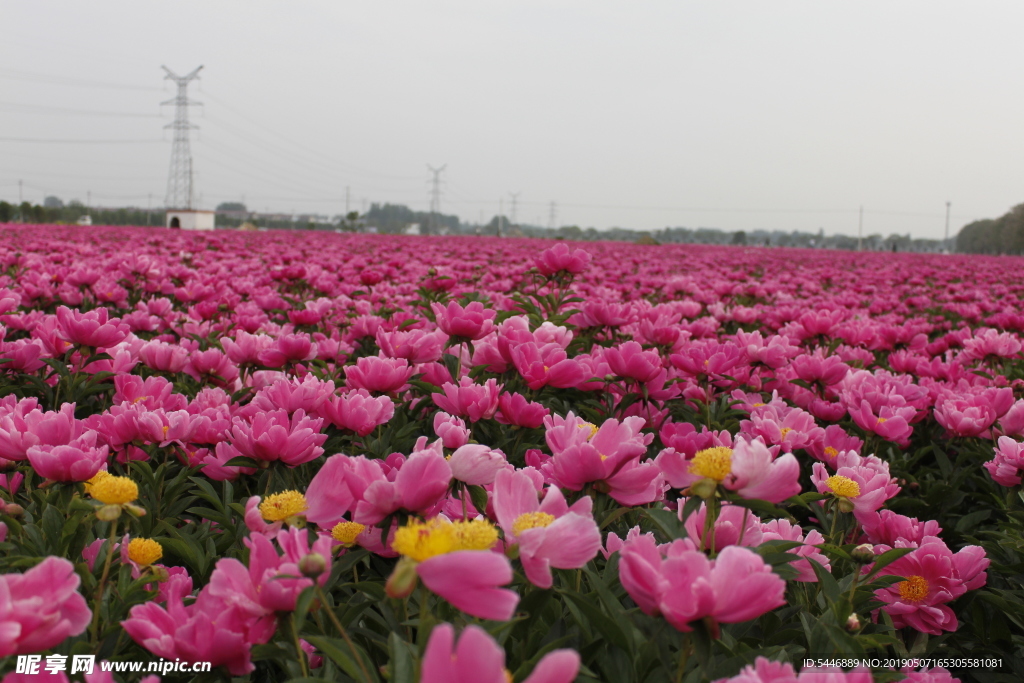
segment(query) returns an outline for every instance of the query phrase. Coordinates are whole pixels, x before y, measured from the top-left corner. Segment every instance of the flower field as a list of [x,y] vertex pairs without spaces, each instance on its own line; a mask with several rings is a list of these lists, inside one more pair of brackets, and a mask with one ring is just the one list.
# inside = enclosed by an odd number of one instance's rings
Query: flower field
[[[1012,682],[1024,680],[1024,446],[1024,274],[1019,259],[609,243],[328,234],[311,232],[199,233],[130,228],[0,225],[0,672],[3,682],[84,680],[67,665],[77,654],[97,656],[90,683],[143,678],[99,671],[101,661],[210,662],[210,672],[171,671],[162,680],[279,682],[318,680],[405,683],[698,683]],[[39,674],[27,673],[25,655],[38,655]]]

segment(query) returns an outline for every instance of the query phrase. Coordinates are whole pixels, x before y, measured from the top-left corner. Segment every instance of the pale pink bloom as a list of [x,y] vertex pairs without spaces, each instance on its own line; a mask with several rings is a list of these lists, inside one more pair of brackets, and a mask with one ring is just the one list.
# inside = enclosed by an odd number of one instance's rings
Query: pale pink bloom
[[800,526],[792,524],[787,520],[780,519],[762,523],[762,542],[774,540],[797,541],[805,545],[786,551],[803,558],[789,564],[800,573],[794,580],[804,582],[817,582],[817,576],[808,560],[813,560],[824,567],[825,571],[830,571],[830,560],[816,546],[825,543],[825,539],[819,531],[813,529],[805,534]]
[[983,464],[994,481],[1003,486],[1010,487],[1019,485],[1023,482],[1021,474],[1024,469],[1024,445],[1007,436],[1000,436],[997,442],[997,447],[993,449],[995,454],[992,460]]
[[185,395],[174,393],[174,385],[164,377],[156,376],[145,379],[137,375],[119,375],[113,378],[115,390],[113,399],[114,404],[125,402],[133,404],[141,404],[149,410],[161,409],[173,411],[183,409],[187,406],[188,399]]
[[258,362],[260,354],[274,343],[274,339],[268,335],[262,334],[250,334],[243,330],[237,330],[234,339],[227,337],[221,337],[220,343],[228,357],[232,362],[238,365],[248,364],[253,365]]
[[[835,475],[845,477],[856,484],[858,493],[847,498],[853,506],[853,515],[862,523],[870,523],[875,520],[877,511],[891,498],[895,496],[901,489],[890,475],[888,465],[874,456],[863,457],[851,452],[844,452],[838,457]],[[830,475],[823,463],[813,463],[811,480],[820,493],[825,494],[835,493],[828,483]]]
[[[505,667],[505,651],[486,631],[475,625],[469,625],[463,631],[456,645],[453,625],[444,623],[436,626],[431,632],[423,658],[420,683],[508,683]],[[531,674],[521,683],[570,683],[576,678],[580,665],[579,655],[574,650],[560,649],[546,654],[538,663]]]
[[498,409],[500,388],[492,377],[483,384],[476,384],[468,377],[463,377],[457,385],[448,382],[442,387],[443,393],[433,393],[432,397],[436,405],[443,410],[453,415],[468,417],[473,423],[483,419],[491,419]]
[[384,331],[381,327],[376,334],[376,341],[384,356],[390,358],[404,358],[412,365],[436,361],[440,359],[449,337],[442,330],[429,331],[420,329]]
[[512,582],[513,572],[509,559],[503,555],[489,551],[463,550],[435,556],[416,564],[416,571],[426,587],[449,602],[458,609],[472,616],[497,621],[506,621],[512,618],[520,597],[516,591],[498,587]]
[[50,556],[22,574],[0,574],[0,657],[41,652],[57,646],[67,638],[84,633],[91,619],[91,612],[85,600],[78,591],[80,580],[71,562],[66,559]]
[[787,452],[808,447],[823,437],[824,431],[816,425],[814,418],[811,414],[798,408],[787,408],[780,410],[770,406],[756,407],[750,414],[750,419],[741,421],[741,433],[751,439],[759,437],[767,444],[777,445]]
[[878,414],[874,413],[870,403],[865,399],[854,405],[850,405],[848,409],[851,417],[858,426],[865,430],[876,434],[903,447],[909,445],[909,438],[913,431],[908,422],[916,416],[917,410],[910,406],[902,406],[898,407],[882,406],[879,410]]
[[466,444],[456,449],[449,458],[449,464],[453,478],[470,485],[487,485],[493,483],[497,474],[509,466],[504,453],[500,450],[493,450],[489,447],[481,444]]
[[830,425],[822,432],[822,438],[811,443],[807,449],[815,458],[833,467],[839,454],[845,451],[852,451],[859,454],[863,445],[863,440],[848,434],[838,425]]
[[1000,428],[999,432],[1004,435],[1017,436],[1017,437],[1024,436],[1024,398],[1016,401],[1008,411],[999,419],[998,423]]
[[[710,549],[715,552],[732,545],[739,545],[753,547],[760,545],[763,539],[763,531],[760,519],[748,509],[735,505],[723,503],[715,520],[710,539],[703,538],[707,511],[703,502],[700,507],[685,520],[684,527],[687,531],[688,537],[705,549]],[[678,513],[682,514],[682,505]]]
[[354,365],[345,366],[345,373],[347,382],[350,387],[376,393],[389,393],[401,390],[407,386],[408,380],[412,377],[414,370],[405,359],[396,359],[382,358],[375,356],[359,357]]
[[56,312],[56,317],[59,328],[58,334],[63,339],[75,345],[97,348],[102,347],[112,347],[125,339],[130,334],[129,327],[116,318],[109,318],[108,309],[101,307],[82,313],[75,309],[70,309],[65,306],[59,306]]
[[[564,569],[579,569],[596,556],[601,547],[601,535],[591,513],[592,499],[585,496],[569,507],[560,490],[552,486],[548,487],[542,501],[538,501],[537,491],[529,474],[510,470],[498,471],[494,481],[493,500],[495,514],[504,534],[506,544],[519,544],[519,556],[528,580],[542,588],[550,588],[552,584],[551,568]],[[516,522],[537,517],[542,520],[516,534]]]
[[717,679],[714,683],[800,683],[791,663],[771,661],[764,657],[758,656],[753,664],[743,668],[738,675],[728,678]]
[[967,339],[963,342],[964,351],[960,354],[962,358],[970,360],[981,360],[989,358],[1013,358],[1019,356],[1022,346],[1021,342],[1011,332],[1003,332],[990,328],[975,329],[975,338]]
[[473,301],[463,307],[455,301],[450,301],[447,306],[437,303],[432,303],[431,308],[435,316],[438,327],[446,334],[452,337],[473,340],[481,339],[491,332],[494,326],[494,321],[497,312],[493,309],[485,309],[481,302]]
[[784,604],[785,581],[775,574],[757,553],[735,545],[724,548],[715,560],[709,560],[705,554],[696,550],[688,540],[678,540],[659,548],[651,538],[640,536],[624,545],[620,552],[620,581],[641,610],[650,615],[661,615],[679,631],[692,631],[691,622],[707,618],[719,623],[736,623],[750,620]]
[[869,542],[873,544],[882,544],[894,547],[898,545],[907,546],[919,546],[927,536],[938,537],[942,530],[937,521],[929,520],[922,522],[915,518],[911,518],[901,515],[890,510],[882,509],[875,518],[862,523],[862,528]]
[[458,448],[468,443],[470,436],[470,431],[467,429],[464,421],[445,412],[440,411],[434,415],[433,428],[435,433],[441,440],[445,448]]
[[253,398],[252,404],[263,411],[271,411],[277,409],[283,409],[291,413],[301,409],[308,415],[318,413],[322,404],[334,396],[335,387],[333,381],[322,381],[310,373],[300,381],[294,378],[277,380],[271,386],[260,389]]
[[107,446],[94,447],[95,434],[93,431],[93,439],[82,438],[68,445],[51,446],[41,445],[29,447],[27,455],[29,462],[38,475],[50,481],[68,482],[73,481],[77,482],[89,480],[107,463],[108,450]]
[[991,403],[982,396],[976,395],[971,396],[949,395],[937,401],[934,411],[936,421],[946,429],[948,433],[955,436],[972,437],[982,436],[995,422],[998,416]]

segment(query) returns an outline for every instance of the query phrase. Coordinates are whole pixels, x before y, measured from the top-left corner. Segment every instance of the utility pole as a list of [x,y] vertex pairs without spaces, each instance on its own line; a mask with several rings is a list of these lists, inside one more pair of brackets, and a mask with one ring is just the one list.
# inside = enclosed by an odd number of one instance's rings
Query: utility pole
[[441,195],[440,182],[440,174],[446,169],[446,163],[437,169],[428,164],[427,167],[433,175],[431,183],[430,224],[427,231],[428,234],[437,234],[440,210],[440,199]]
[[151,215],[152,197],[152,193],[148,193],[147,210],[147,226],[151,226]]
[[497,229],[497,237],[502,237],[503,217],[503,197],[499,197],[499,207]]
[[946,205],[945,228],[945,233],[944,246],[947,252],[951,251],[949,243],[950,212],[951,202],[947,200]]
[[549,214],[548,227],[554,230],[556,221],[557,213],[557,205],[555,201],[551,201],[549,208]]
[[345,200],[346,204],[346,209],[345,213],[347,217],[350,212],[350,187],[346,185],[346,198]]
[[86,206],[87,210],[91,210],[91,190],[87,190],[87,199]]
[[510,221],[510,226],[514,228],[517,224],[517,210],[518,198],[521,192],[514,193],[509,193],[511,198]]
[[862,251],[863,237],[863,205],[861,205],[859,212],[858,242],[858,252]]
[[19,189],[19,205],[23,203],[23,181],[19,179],[18,183]]
[[191,124],[188,119],[188,106],[201,103],[188,99],[187,88],[190,81],[197,79],[202,66],[198,67],[184,76],[179,76],[166,67],[162,66],[166,73],[165,79],[174,81],[177,86],[177,93],[175,98],[165,101],[162,105],[175,104],[175,117],[173,122],[166,125],[164,129],[173,129],[172,151],[165,204],[168,209],[193,209],[194,205],[192,160],[189,139],[189,130],[199,128],[195,124]]

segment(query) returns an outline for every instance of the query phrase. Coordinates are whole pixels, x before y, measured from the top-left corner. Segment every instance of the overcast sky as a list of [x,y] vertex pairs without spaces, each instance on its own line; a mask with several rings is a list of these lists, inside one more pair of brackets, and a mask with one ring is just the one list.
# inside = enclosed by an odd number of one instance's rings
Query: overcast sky
[[864,232],[942,238],[947,200],[952,203],[952,233],[971,220],[1000,215],[1024,199],[1024,56],[1019,45],[1024,3],[866,0],[844,3],[727,0],[618,2],[588,0],[304,2],[8,0],[2,3],[3,36],[0,40],[0,199],[17,200],[20,179],[26,201],[40,202],[45,193],[105,206],[162,204],[167,186],[173,107],[159,105],[174,94],[160,66],[184,73],[204,65],[189,94],[204,105],[192,109],[196,194],[204,208],[242,198],[251,209],[336,214],[344,211],[347,186],[354,211],[367,202],[398,202],[426,211],[430,202],[427,165],[444,165],[441,208],[468,221],[489,220],[518,191],[518,221],[547,225],[556,201],[556,225],[657,229],[667,226],[857,232],[859,206],[864,205]]

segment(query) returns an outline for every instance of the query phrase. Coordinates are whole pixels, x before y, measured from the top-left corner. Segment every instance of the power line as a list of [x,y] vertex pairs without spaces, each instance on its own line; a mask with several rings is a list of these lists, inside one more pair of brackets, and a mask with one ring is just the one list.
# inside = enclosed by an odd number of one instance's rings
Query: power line
[[75,115],[138,118],[161,118],[161,114],[155,114],[104,111],[26,104],[0,101],[0,108],[6,108],[11,109],[15,112],[20,112],[32,114],[40,114]]
[[78,79],[66,76],[37,73],[4,68],[0,68],[0,79],[27,81],[35,83],[43,83],[55,85],[62,85],[80,87],[152,91],[161,89],[156,87],[133,85]]
[[162,140],[144,139],[98,140],[68,139],[32,138],[10,137],[0,137],[0,141],[9,142],[52,144],[156,144],[166,142]]

